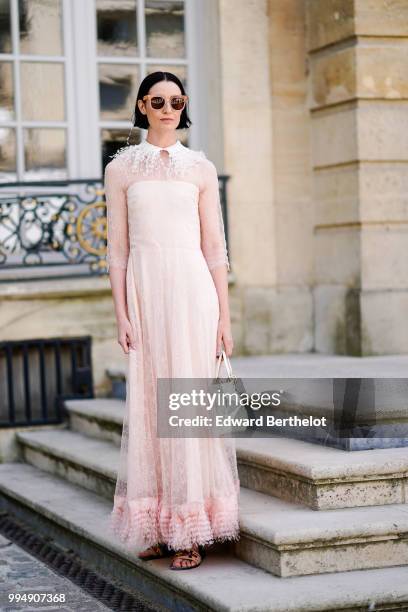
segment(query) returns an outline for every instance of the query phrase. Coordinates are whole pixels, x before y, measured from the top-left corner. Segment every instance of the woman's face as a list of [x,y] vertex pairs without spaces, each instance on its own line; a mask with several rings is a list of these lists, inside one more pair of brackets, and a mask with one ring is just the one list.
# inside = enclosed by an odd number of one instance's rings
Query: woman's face
[[160,109],[153,109],[150,103],[150,98],[144,102],[138,99],[138,105],[141,112],[146,115],[149,123],[149,127],[154,131],[161,132],[169,132],[176,129],[180,121],[182,110],[175,110],[171,107],[169,97],[176,95],[181,95],[182,92],[177,84],[171,81],[160,81],[151,87],[148,94],[152,96],[163,96],[166,100],[165,105]]

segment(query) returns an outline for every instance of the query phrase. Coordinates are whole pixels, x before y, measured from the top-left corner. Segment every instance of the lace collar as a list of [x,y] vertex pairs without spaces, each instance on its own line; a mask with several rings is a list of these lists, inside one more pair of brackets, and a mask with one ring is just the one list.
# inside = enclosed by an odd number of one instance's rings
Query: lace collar
[[[161,147],[144,140],[139,144],[126,146],[121,148],[111,157],[116,159],[125,164],[127,168],[133,172],[149,176],[153,175],[162,174],[168,177],[175,176],[181,176],[206,157],[202,151],[194,151],[185,146],[178,140],[173,144],[167,147]],[[169,153],[168,159],[160,153],[164,150]]]
[[163,150],[168,151],[170,155],[171,155],[183,146],[179,139],[174,143],[171,145],[167,147],[161,147],[152,143],[151,143],[146,140],[145,140],[141,142],[139,146],[144,148],[147,151],[159,151]]

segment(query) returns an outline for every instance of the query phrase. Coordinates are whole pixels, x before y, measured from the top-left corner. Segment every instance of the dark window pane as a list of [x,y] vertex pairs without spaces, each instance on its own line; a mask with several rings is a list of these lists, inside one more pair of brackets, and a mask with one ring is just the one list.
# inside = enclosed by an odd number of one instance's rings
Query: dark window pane
[[12,182],[17,180],[16,171],[16,137],[15,130],[11,128],[0,128],[0,182]]
[[172,2],[161,0],[146,0],[145,7],[146,33],[146,53],[149,58],[185,58],[184,28],[184,2]]
[[13,67],[11,62],[0,62],[0,122],[15,119],[14,100],[14,92]]
[[63,55],[62,27],[62,9],[61,0],[19,0],[20,47],[20,52],[24,54]]
[[0,0],[0,53],[12,53],[11,36],[11,31],[10,8],[10,0]]
[[136,0],[129,0],[125,1],[117,0],[97,0],[96,4],[97,14],[97,51],[100,56],[134,56],[138,53],[136,9]]
[[46,128],[29,128],[24,130],[24,136],[25,174],[25,180],[45,180],[66,178],[67,174],[66,161],[66,133],[65,129]]
[[[103,169],[110,160],[112,155],[120,148],[126,146],[130,128],[127,130],[113,128],[111,129],[105,129],[101,130],[102,165]],[[131,135],[130,144],[138,144],[141,140],[141,131],[137,128],[133,128]]]
[[130,120],[133,113],[139,82],[139,71],[138,66],[122,64],[99,64],[99,71],[100,107],[100,116],[101,120]]

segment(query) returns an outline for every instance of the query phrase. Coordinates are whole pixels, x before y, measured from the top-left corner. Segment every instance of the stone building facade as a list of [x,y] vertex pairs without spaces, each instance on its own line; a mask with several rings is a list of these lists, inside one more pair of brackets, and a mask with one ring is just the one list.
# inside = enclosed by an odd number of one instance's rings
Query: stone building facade
[[[231,262],[230,296],[236,355],[313,352],[361,356],[408,353],[408,329],[404,316],[408,308],[408,260],[404,254],[408,243],[408,140],[406,136],[408,120],[408,3],[404,0],[208,0],[204,3],[190,1],[190,53],[194,44],[191,81],[199,122],[190,146],[204,149],[222,173],[228,174],[229,243]],[[0,288],[0,326],[2,339],[91,334],[92,340],[96,392],[103,394],[107,387],[105,368],[125,362],[116,341],[116,330],[109,281],[104,277],[85,279],[55,279],[1,283]],[[77,173],[91,174],[88,166]]]
[[232,177],[230,188],[234,269],[237,279],[232,294],[239,346],[243,353],[308,352],[355,355],[404,354],[408,349],[408,327],[406,320],[408,269],[404,253],[408,243],[407,150],[407,68],[408,4],[402,0],[284,0],[256,1],[236,4],[227,0],[219,2],[223,76],[225,166]]

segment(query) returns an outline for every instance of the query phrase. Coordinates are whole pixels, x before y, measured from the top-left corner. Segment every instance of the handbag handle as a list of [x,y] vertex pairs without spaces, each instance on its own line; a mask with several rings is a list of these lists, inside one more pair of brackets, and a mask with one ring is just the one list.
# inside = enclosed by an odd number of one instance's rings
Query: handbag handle
[[232,379],[234,376],[232,371],[232,367],[229,359],[227,355],[226,354],[224,349],[222,349],[222,351],[217,359],[216,370],[215,378],[218,379],[221,364],[222,358],[224,361],[227,372],[228,377]]

